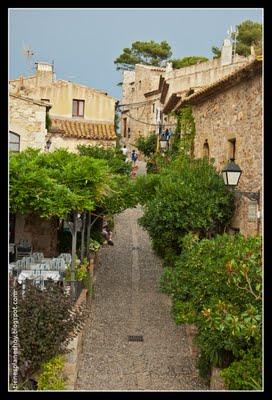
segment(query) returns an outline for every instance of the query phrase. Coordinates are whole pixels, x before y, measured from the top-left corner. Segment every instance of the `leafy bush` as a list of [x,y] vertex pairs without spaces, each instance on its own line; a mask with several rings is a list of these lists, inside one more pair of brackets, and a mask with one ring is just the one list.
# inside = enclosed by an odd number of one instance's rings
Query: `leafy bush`
[[[262,305],[261,296],[262,292],[261,237],[251,237],[245,238],[241,235],[218,235],[212,239],[199,240],[196,235],[190,233],[182,239],[182,252],[176,259],[174,266],[165,268],[161,279],[161,290],[172,296],[172,312],[176,323],[192,323],[197,325],[198,331],[196,342],[201,351],[201,366],[202,372],[206,367],[215,366],[226,368],[230,366],[231,370],[225,369],[224,375],[230,387],[237,387],[237,381],[232,380],[235,368],[239,370],[245,367],[246,363],[250,361],[245,355],[254,350],[255,358],[261,357]],[[256,379],[257,371],[252,377],[258,383],[261,379],[261,375]],[[233,364],[236,360],[238,364]]]
[[238,361],[234,361],[229,367],[221,371],[221,375],[224,379],[227,385],[228,389],[233,390],[262,390],[262,360],[260,352],[255,355],[253,351],[248,351],[242,359]]
[[[73,304],[71,298],[66,295],[61,287],[49,282],[46,287],[46,290],[41,290],[37,287],[31,284],[27,284],[24,292],[20,287],[16,289],[17,297],[18,322],[19,326],[18,332],[19,344],[18,358],[19,376],[20,381],[28,381],[33,373],[39,370],[42,364],[48,361],[57,354],[65,353],[69,342],[72,338],[71,333],[75,333],[82,327],[82,323],[85,317],[82,309],[75,313],[73,311]],[[12,307],[14,293],[11,288],[10,299],[10,307]],[[12,350],[13,339],[11,329],[10,332],[10,347]],[[9,315],[12,316],[12,311]]]
[[92,252],[96,252],[100,249],[101,245],[99,242],[93,239],[91,239],[90,242],[90,249]]
[[84,156],[88,156],[93,158],[98,159],[106,160],[109,167],[112,173],[119,174],[130,175],[132,167],[130,163],[125,162],[126,157],[123,154],[120,148],[105,148],[99,145],[93,146],[79,145],[78,148],[80,155]]
[[[144,214],[139,222],[150,234],[154,248],[160,255],[164,256],[170,252],[179,253],[182,247],[181,242],[182,236],[191,231],[195,232],[201,237],[210,236],[223,231],[229,223],[232,215],[233,207],[233,195],[226,188],[222,178],[218,175],[213,166],[209,164],[207,160],[190,160],[185,157],[181,157],[174,160],[165,168],[161,170],[160,174],[156,174],[156,178],[146,178],[147,185],[143,177],[137,187],[140,194],[140,200],[142,199],[145,205]],[[150,193],[146,192],[143,199],[142,193],[145,191],[141,189],[141,183],[145,189],[150,187]]]
[[135,143],[135,147],[147,157],[149,157],[153,154],[155,153],[157,144],[157,136],[155,133],[151,133],[147,138],[140,136]]
[[63,369],[64,365],[64,360],[63,356],[58,355],[60,356],[56,356],[47,362],[42,365],[42,372],[39,376],[38,381],[38,390],[65,390],[65,380],[62,374]]

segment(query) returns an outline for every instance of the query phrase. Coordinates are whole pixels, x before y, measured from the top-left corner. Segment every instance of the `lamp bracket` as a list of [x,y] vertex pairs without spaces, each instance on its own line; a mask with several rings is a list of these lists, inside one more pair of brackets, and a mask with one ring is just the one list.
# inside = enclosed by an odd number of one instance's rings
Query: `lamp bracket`
[[260,191],[256,192],[245,192],[235,191],[235,195],[238,197],[244,196],[248,198],[252,201],[256,201],[259,202],[260,198]]

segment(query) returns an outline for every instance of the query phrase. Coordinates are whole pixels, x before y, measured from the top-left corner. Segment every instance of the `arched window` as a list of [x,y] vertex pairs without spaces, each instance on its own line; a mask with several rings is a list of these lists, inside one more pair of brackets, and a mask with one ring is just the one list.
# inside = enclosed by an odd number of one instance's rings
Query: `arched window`
[[206,139],[204,144],[203,147],[203,157],[207,157],[209,159],[210,154],[209,153],[209,147],[208,140]]
[[15,152],[19,152],[20,150],[20,136],[17,134],[13,132],[9,131],[9,150]]

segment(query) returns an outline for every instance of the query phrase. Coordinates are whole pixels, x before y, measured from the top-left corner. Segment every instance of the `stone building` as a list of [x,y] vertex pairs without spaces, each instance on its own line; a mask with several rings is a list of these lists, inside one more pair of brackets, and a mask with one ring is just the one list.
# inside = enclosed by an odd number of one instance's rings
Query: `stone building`
[[122,90],[123,88],[121,104],[123,105],[121,119],[121,134],[127,142],[132,143],[136,140],[139,135],[146,136],[152,132],[158,132],[167,128],[175,129],[176,121],[175,117],[169,115],[170,112],[180,99],[195,92],[199,91],[227,75],[252,61],[253,56],[245,57],[237,55],[233,56],[232,47],[231,43],[226,39],[222,48],[222,54],[221,58],[215,59],[178,69],[173,69],[171,63],[167,63],[166,68],[160,68],[138,64],[136,64],[134,71],[124,71]]
[[199,158],[206,156],[214,160],[214,165],[219,173],[231,158],[235,158],[235,163],[240,166],[242,173],[236,191],[236,207],[231,226],[234,231],[239,231],[245,235],[261,234],[262,230],[262,157],[263,148],[262,143],[262,103],[263,99],[262,86],[262,58],[250,62],[199,91],[181,99],[177,103],[170,111],[178,110],[187,105],[191,105],[195,121],[196,131],[194,146],[194,157]]
[[71,151],[76,151],[77,144],[83,144],[92,145],[99,144],[112,147],[116,146],[116,135],[114,127],[115,105],[115,99],[104,92],[79,84],[64,80],[56,80],[54,76],[52,64],[40,62],[36,64],[36,75],[29,77],[22,77],[10,81],[9,88],[11,94],[20,95],[33,99],[33,100],[51,105],[49,115],[52,121],[52,125],[49,131],[46,139],[51,141],[50,150],[53,150],[57,148],[64,147]]
[[12,151],[22,151],[29,147],[41,149],[44,149],[46,142],[47,129],[46,128],[46,114],[49,110],[51,106],[49,104],[31,99],[20,95],[10,94],[9,97],[9,149]]
[[159,103],[158,102],[159,97],[155,92],[154,97],[152,92],[158,88],[161,74],[165,72],[165,68],[136,64],[134,71],[124,71],[123,75],[122,94],[122,98],[121,102],[123,106],[121,117],[121,134],[127,143],[133,144],[139,136],[146,136],[151,132],[156,131],[156,121],[160,115]]
[[[114,127],[115,105],[115,99],[104,92],[86,86],[63,80],[56,80],[53,71],[53,66],[47,63],[37,63],[35,76],[21,78],[9,81],[9,126],[10,148],[14,151],[21,151],[29,147],[52,151],[58,148],[66,148],[70,151],[77,151],[78,144],[94,145],[98,144],[107,147],[116,147],[116,135]],[[42,219],[36,215],[10,215],[10,243],[18,244],[21,239],[26,239],[31,243],[33,251],[42,251],[46,257],[56,256],[57,247],[57,236],[58,220],[53,218],[49,220]],[[51,128],[47,131],[46,126],[46,115],[48,111],[52,122]]]

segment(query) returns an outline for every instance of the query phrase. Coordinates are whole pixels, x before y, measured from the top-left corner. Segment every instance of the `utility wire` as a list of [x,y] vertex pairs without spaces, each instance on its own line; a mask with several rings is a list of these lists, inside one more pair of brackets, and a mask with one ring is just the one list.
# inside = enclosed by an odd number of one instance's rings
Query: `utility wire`
[[133,117],[128,113],[127,116],[132,119],[140,123],[151,126],[161,126],[159,125],[166,126],[176,126],[177,124],[178,123],[171,124],[163,123],[159,123],[153,124],[155,123],[150,123],[143,121],[140,120]]

